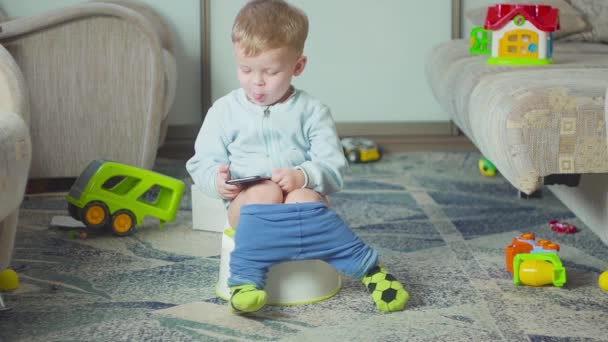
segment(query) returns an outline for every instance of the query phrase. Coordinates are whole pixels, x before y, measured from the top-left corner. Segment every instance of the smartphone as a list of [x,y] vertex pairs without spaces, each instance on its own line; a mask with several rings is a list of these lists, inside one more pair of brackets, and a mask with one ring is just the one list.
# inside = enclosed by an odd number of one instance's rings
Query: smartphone
[[265,180],[270,180],[271,178],[272,177],[264,176],[251,176],[247,177],[231,179],[226,181],[226,184],[244,184],[257,182]]

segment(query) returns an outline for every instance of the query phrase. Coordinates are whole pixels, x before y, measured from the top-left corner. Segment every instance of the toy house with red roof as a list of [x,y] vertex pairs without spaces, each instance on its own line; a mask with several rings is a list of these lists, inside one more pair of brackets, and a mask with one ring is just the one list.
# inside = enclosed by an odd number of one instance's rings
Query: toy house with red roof
[[497,4],[488,8],[485,24],[483,27],[474,28],[471,34],[471,52],[481,54],[491,54],[488,63],[493,64],[519,64],[523,65],[534,64],[546,64],[551,63],[552,54],[553,32],[559,29],[559,9],[546,5]]

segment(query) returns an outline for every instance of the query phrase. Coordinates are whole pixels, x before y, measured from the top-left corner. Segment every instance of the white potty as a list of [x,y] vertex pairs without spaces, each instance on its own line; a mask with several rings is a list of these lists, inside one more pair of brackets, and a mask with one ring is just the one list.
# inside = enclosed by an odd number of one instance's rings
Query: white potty
[[[340,274],[330,265],[320,260],[307,260],[303,261],[288,261],[271,267],[268,271],[265,291],[267,292],[269,305],[292,305],[307,304],[325,300],[332,297],[338,293],[342,285]],[[216,288],[217,295],[224,300],[229,300],[231,294],[227,282],[230,272],[229,266],[230,262],[230,255],[235,246],[233,236],[234,230],[226,229],[222,237],[222,245],[219,278]]]

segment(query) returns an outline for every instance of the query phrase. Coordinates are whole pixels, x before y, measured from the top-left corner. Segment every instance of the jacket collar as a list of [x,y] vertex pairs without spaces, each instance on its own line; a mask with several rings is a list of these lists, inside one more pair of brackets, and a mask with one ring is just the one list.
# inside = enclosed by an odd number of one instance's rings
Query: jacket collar
[[295,101],[300,92],[300,90],[296,88],[292,85],[293,90],[291,94],[287,99],[282,102],[267,106],[268,105],[259,105],[252,102],[246,97],[245,91],[241,88],[238,89],[237,97],[239,101],[244,106],[255,113],[260,115],[264,115],[264,112],[268,109],[272,112],[279,110],[284,110],[290,107]]

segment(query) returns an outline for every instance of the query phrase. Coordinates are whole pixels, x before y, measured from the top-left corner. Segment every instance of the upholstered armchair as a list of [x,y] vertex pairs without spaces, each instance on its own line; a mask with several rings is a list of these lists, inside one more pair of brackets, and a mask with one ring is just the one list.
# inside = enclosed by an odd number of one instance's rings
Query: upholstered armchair
[[[31,159],[31,145],[28,125],[29,117],[28,101],[22,74],[12,56],[0,45],[0,271],[5,270],[10,264],[17,227],[18,211],[25,191]],[[2,309],[2,300],[0,296],[0,309]]]
[[6,19],[0,23],[0,42],[12,55],[23,73],[29,94],[31,109],[30,129],[33,154],[29,178],[77,177],[92,159],[104,158],[147,168],[152,167],[167,130],[167,116],[173,100],[177,76],[171,31],[161,16],[148,6],[136,1],[119,0],[111,1],[88,2],[28,17]]

